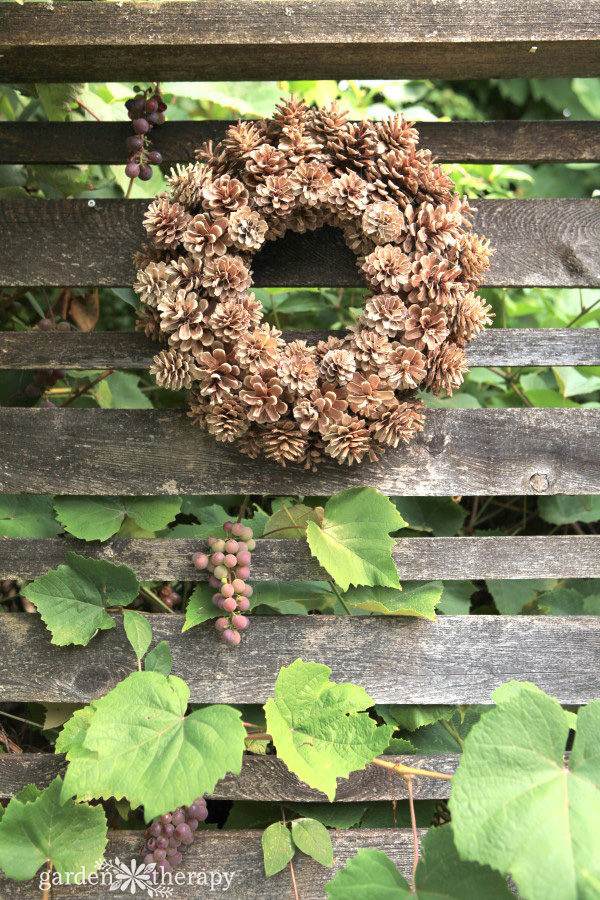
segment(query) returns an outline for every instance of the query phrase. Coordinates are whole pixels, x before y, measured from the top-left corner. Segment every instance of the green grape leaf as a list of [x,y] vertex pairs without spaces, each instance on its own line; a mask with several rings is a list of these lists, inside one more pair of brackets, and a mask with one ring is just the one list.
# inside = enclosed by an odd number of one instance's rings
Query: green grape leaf
[[411,616],[435,620],[435,609],[441,598],[443,591],[443,585],[441,581],[425,582],[405,590],[381,587],[351,587],[345,594],[344,598],[350,608],[359,609],[378,614]]
[[67,748],[68,765],[62,795],[64,799],[73,796],[83,799],[116,797],[128,799],[132,807],[143,806],[147,820],[180,806],[191,804],[195,798],[212,791],[216,783],[229,772],[240,774],[246,732],[238,711],[228,706],[208,706],[185,715],[189,699],[189,689],[184,681],[176,677],[147,671],[132,673],[105,696],[91,704],[92,712],[86,717],[75,713],[76,724],[67,729],[67,736],[56,744],[62,752]]
[[293,821],[291,825],[291,832],[293,841],[297,848],[324,866],[329,867],[333,866],[333,849],[330,835],[326,827],[320,822],[313,818],[301,818]]
[[98,540],[102,541],[107,539],[118,531],[125,515],[125,509],[120,498],[116,497],[95,497],[65,496],[55,499],[55,511],[58,519],[67,532],[78,538],[88,541]]
[[382,851],[361,849],[336,875],[325,887],[329,900],[394,900],[402,894],[421,900],[509,900],[513,897],[503,878],[489,867],[462,861],[457,854],[451,826],[430,829],[422,842],[422,853],[415,875],[415,890],[411,892],[411,887],[392,861]]
[[289,829],[280,822],[275,822],[264,830],[261,840],[263,852],[265,873],[268,878],[282,870],[294,856],[295,850]]
[[258,582],[254,584],[254,593],[252,599],[252,609],[260,605],[266,606],[281,614],[305,614],[312,609],[323,609],[334,599],[329,582],[308,582],[292,580],[288,581],[280,581]]
[[85,870],[85,877],[99,868],[98,861],[102,859],[107,841],[107,823],[102,807],[61,800],[62,779],[58,777],[43,791],[38,793],[37,797],[18,795],[10,801],[0,822],[0,867],[8,877],[18,881],[30,880],[48,859],[56,872],[62,877]]
[[13,538],[34,538],[53,537],[62,531],[61,527],[54,517],[53,512],[53,497],[41,495],[5,495],[0,497],[0,537]]
[[316,819],[323,825],[329,828],[348,829],[357,826],[361,821],[367,809],[367,803],[362,804],[352,802],[336,803],[320,802],[314,803],[285,803],[285,808],[299,815]]
[[197,625],[220,616],[221,612],[211,601],[214,591],[206,582],[200,582],[195,588],[189,599],[185,615],[185,621],[181,632],[186,632]]
[[302,504],[284,505],[282,508],[273,513],[265,524],[264,531],[269,538],[278,539],[304,539],[306,532],[306,525],[310,520],[320,526],[323,521],[324,511],[322,507],[313,508]]
[[556,525],[569,524],[577,522],[595,522],[600,520],[600,497],[594,496],[558,496],[539,497],[537,502],[540,517],[548,523]]
[[391,724],[410,732],[414,731],[424,726],[433,724],[441,720],[450,721],[457,710],[457,706],[428,705],[377,705],[376,710],[386,723]]
[[152,629],[151,625],[145,616],[135,611],[125,610],[123,622],[125,633],[132,648],[137,658],[141,660],[147,651],[152,641]]
[[66,555],[67,564],[59,566],[34,580],[22,592],[34,604],[52,635],[52,642],[60,647],[68,644],[87,645],[98,630],[107,630],[115,627],[114,620],[107,614],[105,606],[124,606],[132,602],[137,595],[139,586],[135,575],[126,565],[115,565],[106,561],[87,558],[70,551]]
[[450,806],[458,851],[462,857],[490,865],[504,874],[510,873],[520,893],[530,900],[546,900],[550,897],[572,900],[593,897],[584,884],[583,872],[600,878],[600,856],[598,852],[597,825],[600,818],[600,701],[595,701],[578,713],[576,735],[568,767],[563,759],[570,724],[558,702],[529,683],[510,682],[496,690],[493,697],[497,705],[483,716],[466,738],[460,764],[452,783]]
[[162,640],[148,653],[144,661],[144,669],[147,671],[154,671],[166,676],[171,674],[173,663],[172,655],[167,641]]
[[393,497],[393,501],[401,515],[406,521],[408,528],[419,531],[431,533],[435,536],[452,536],[458,533],[467,514],[467,510],[449,497]]
[[140,379],[139,375],[127,372],[116,371],[98,384],[98,388],[105,386],[108,390],[107,404],[99,403],[103,407],[108,408],[131,409],[150,409],[153,405],[148,395],[140,389]]
[[181,498],[177,496],[148,496],[146,497],[127,497],[122,499],[127,515],[133,519],[141,528],[151,532],[157,532],[167,527],[175,518],[181,509]]
[[43,726],[45,730],[58,728],[66,723],[77,709],[81,708],[81,704],[67,703],[55,703],[43,702],[42,705],[44,709],[44,724]]
[[351,585],[366,585],[399,588],[398,574],[390,552],[395,543],[388,533],[398,530],[406,524],[392,502],[373,488],[350,488],[330,498],[325,506],[323,523],[320,527],[315,521],[308,521],[306,535],[311,552],[334,580],[345,592]]
[[44,110],[49,121],[64,121],[68,118],[72,107],[86,87],[85,83],[52,83],[48,84],[36,83],[35,88]]
[[280,670],[275,686],[275,697],[268,700],[265,706],[268,733],[272,735],[279,759],[283,760],[289,769],[310,786],[325,793],[331,802],[335,797],[337,779],[364,768],[370,762],[385,751],[394,729],[388,726],[380,726],[364,711],[374,704],[364,689],[349,683],[339,684],[328,681],[332,670],[325,665],[298,660]]

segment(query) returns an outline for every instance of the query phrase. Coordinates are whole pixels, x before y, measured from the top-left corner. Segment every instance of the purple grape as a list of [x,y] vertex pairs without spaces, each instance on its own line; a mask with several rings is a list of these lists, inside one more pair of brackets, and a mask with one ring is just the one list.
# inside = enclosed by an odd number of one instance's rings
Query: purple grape
[[249,598],[253,595],[254,592],[252,586],[248,584],[246,584],[242,592],[240,593],[242,593],[244,597]]
[[160,822],[164,825],[171,823],[172,817],[171,813],[167,813],[160,816]]
[[243,539],[242,534],[244,527],[242,523],[238,522],[233,524],[231,531],[234,537],[238,537]]
[[174,834],[175,828],[175,827],[172,823],[168,823],[164,825],[163,826],[163,830],[164,834],[168,837],[170,837]]
[[148,830],[153,837],[159,838],[162,833],[162,827],[160,822],[156,821],[153,822]]
[[188,818],[187,823],[192,832],[197,830],[199,825],[199,821],[197,819],[193,818]]
[[42,403],[40,408],[47,409],[53,409],[57,408],[55,404],[51,401],[50,400],[46,400]]
[[153,96],[146,101],[145,105],[145,109],[147,113],[152,113],[158,111],[158,102]]
[[130,178],[137,178],[140,174],[140,165],[134,161],[130,161],[125,168],[125,174]]
[[128,151],[133,152],[138,152],[142,150],[144,145],[144,141],[142,136],[137,135],[130,135],[126,140],[125,144]]
[[133,127],[135,131],[139,134],[146,134],[150,129],[150,125],[146,118],[138,118],[133,121]]
[[166,117],[163,112],[159,112],[157,116],[156,124],[158,125],[162,125],[166,121]]
[[156,111],[146,115],[146,119],[150,126],[158,124],[158,120],[161,114]]
[[160,862],[164,860],[166,857],[166,853],[165,849],[156,849],[153,853],[154,859],[156,862]]
[[170,860],[172,866],[176,866],[180,864],[182,861],[183,857],[181,853],[177,851],[174,854]]
[[172,813],[172,823],[176,826],[175,831],[177,834],[177,826],[185,822],[185,815],[183,811],[179,808]]
[[167,837],[163,836],[157,838],[157,843],[156,841],[157,848],[161,849],[165,849],[167,848],[169,844],[169,840]]
[[143,181],[148,181],[152,178],[153,172],[152,167],[146,164],[141,166],[140,173],[138,177]]
[[185,821],[181,823],[176,826],[176,833],[180,840],[184,842],[191,837],[191,830]]
[[139,116],[143,115],[145,107],[145,101],[142,95],[137,97],[133,98],[131,104],[131,109],[135,114]]
[[155,150],[151,150],[148,154],[148,161],[153,164],[158,165],[162,164],[162,155],[159,151]]
[[232,530],[233,526],[233,522],[229,521],[226,521],[223,526],[223,528],[226,533],[230,533]]
[[32,383],[26,386],[25,391],[25,395],[30,399],[36,399],[42,394],[42,390],[37,386]]
[[43,331],[47,331],[52,329],[53,325],[52,321],[48,318],[42,318],[38,324],[38,328]]
[[240,642],[240,633],[232,629],[226,629],[223,633],[223,638],[226,643],[230,646],[237,646]]
[[220,589],[221,585],[221,583],[214,575],[210,575],[212,576],[208,579],[208,583],[211,588],[216,589]]
[[152,837],[147,840],[146,845],[148,850],[153,851],[155,850],[156,846],[156,839]]
[[144,857],[144,864],[149,865],[155,862],[154,858],[152,854],[146,854]]
[[168,873],[172,872],[172,867],[168,861],[164,860],[156,864],[156,871],[160,871],[164,873]]

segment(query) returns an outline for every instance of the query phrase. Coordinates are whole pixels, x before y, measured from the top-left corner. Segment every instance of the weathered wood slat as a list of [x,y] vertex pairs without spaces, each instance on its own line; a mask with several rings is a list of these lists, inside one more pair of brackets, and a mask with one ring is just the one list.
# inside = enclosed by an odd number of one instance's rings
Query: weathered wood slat
[[489,0],[484,6],[474,1],[447,0],[441,7],[432,0],[372,0],[342,6],[335,0],[316,0],[291,6],[275,0],[259,0],[241,5],[234,0],[205,0],[201,3],[123,3],[120,7],[87,5],[80,10],[59,2],[56,6],[3,4],[0,14],[0,81],[27,81],[184,80],[342,78],[471,78],[525,76],[590,76],[599,74],[599,29],[600,11],[597,0],[571,0],[567,16],[559,4],[536,0]]
[[[256,801],[327,802],[326,795],[309,787],[292,773],[281,760],[273,756],[259,756],[245,755],[240,776],[229,775],[219,782],[209,796],[216,799]],[[46,753],[0,754],[0,797],[12,797],[30,783],[42,788],[47,786],[57,774],[63,774],[66,767],[65,755]],[[369,802],[383,800],[404,799],[408,796],[405,781],[390,777],[389,771],[377,766],[368,766],[365,770],[352,773],[347,779],[340,779],[336,797],[337,802]],[[459,759],[459,754],[385,756],[386,761],[454,775]],[[413,792],[415,799],[439,799],[449,797],[450,782],[431,778],[417,778],[414,782]]]
[[[133,256],[146,238],[142,223],[147,200],[24,200],[0,200],[0,230],[4,236],[0,246],[0,285],[130,285],[134,279]],[[478,212],[473,223],[476,230],[490,239],[496,250],[485,284],[492,286],[591,286],[600,284],[600,199],[509,199],[477,201]],[[278,242],[271,242],[254,258],[254,278],[256,286],[341,286],[362,284],[353,254],[344,243],[341,231],[326,227],[320,231],[304,235],[289,233]]]
[[[157,344],[139,333],[129,332],[32,332],[0,332],[0,369],[66,368],[71,369],[127,369],[132,368],[147,369],[158,350]],[[600,365],[600,329],[592,328],[501,329],[493,328],[480,335],[467,349],[468,361],[471,366]],[[339,332],[312,331],[308,332],[287,331],[285,336],[288,341],[304,339],[313,344]]]
[[[175,871],[170,900],[186,900],[224,895],[230,900],[293,900],[294,895],[288,866],[270,878],[265,878],[260,830],[246,831],[218,831],[208,830],[200,835],[186,851],[185,860]],[[385,852],[396,864],[406,878],[410,880],[413,860],[413,835],[408,829],[358,829],[346,831],[331,831],[334,854],[334,869],[324,867],[299,851],[293,863],[300,897],[304,900],[324,900],[326,882],[355,855],[359,848],[374,848]],[[111,831],[104,859],[141,860],[141,835],[139,831]],[[100,883],[72,886],[52,886],[52,900],[107,900],[109,887]],[[30,882],[13,882],[0,875],[0,895],[15,900],[40,900],[39,875]],[[234,876],[228,883],[222,873]],[[211,893],[211,872],[215,874]],[[180,873],[179,883],[175,880],[176,872]],[[424,831],[419,829],[419,838],[423,837]],[[192,877],[191,883],[187,881],[188,872]],[[229,882],[226,894],[222,893]]]
[[[417,122],[421,146],[429,148],[439,162],[479,163],[496,162],[514,163],[571,162],[592,162],[600,159],[600,123],[594,121],[544,120],[538,121],[436,122]],[[59,164],[119,164],[124,162],[124,141],[131,131],[129,122],[0,122],[0,164],[42,163]],[[152,135],[153,145],[162,153],[164,166],[194,160],[194,151],[206,140],[221,140],[232,121],[212,120],[208,121],[173,121],[156,130]]]
[[[361,684],[376,703],[488,703],[495,688],[508,680],[531,681],[566,704],[584,703],[600,695],[600,617],[442,616],[435,622],[399,617],[284,616],[256,617],[236,652],[232,652],[219,641],[211,622],[181,634],[182,615],[150,615],[155,641],[168,640],[174,660],[174,672],[187,680],[191,703],[263,703],[272,694],[278,671],[298,658],[326,663],[332,668],[334,680]],[[135,668],[135,658],[122,628],[122,616],[115,616],[117,628],[97,634],[87,647],[54,647],[41,618],[33,614],[9,613],[0,616],[0,701],[36,701],[87,702],[102,695]],[[211,659],[211,666],[199,664],[202,659]]]
[[325,462],[316,476],[296,466],[284,468],[261,459],[252,460],[216,441],[193,425],[184,410],[154,410],[40,409],[7,408],[0,410],[0,493],[132,494],[258,493],[280,495],[329,494],[354,485],[371,485],[390,495],[600,494],[600,410],[592,408],[570,409],[427,409],[424,430],[409,446],[388,451],[379,462],[350,467]]
[[[399,538],[392,552],[401,580],[469,579],[600,578],[600,535],[551,536],[451,538]],[[103,543],[79,541],[63,537],[47,539],[0,539],[0,578],[33,578],[64,562],[66,552],[71,549],[82,555],[127,565],[133,569],[140,580],[199,581],[205,578],[191,563],[191,555],[205,545],[199,539],[163,538],[157,540],[118,538]],[[267,538],[259,541],[253,557],[252,576],[253,581],[327,579],[326,574],[312,555],[305,541]]]

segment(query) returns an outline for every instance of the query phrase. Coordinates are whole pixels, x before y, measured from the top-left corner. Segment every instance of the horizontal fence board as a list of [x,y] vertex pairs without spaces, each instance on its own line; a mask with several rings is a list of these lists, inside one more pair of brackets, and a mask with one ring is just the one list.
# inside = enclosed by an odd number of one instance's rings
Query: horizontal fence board
[[[135,276],[132,258],[146,238],[142,223],[148,200],[67,200],[16,199],[0,201],[0,231],[4,232],[0,250],[0,285],[103,285],[122,286],[131,284]],[[496,250],[484,283],[490,286],[600,286],[600,199],[571,199],[526,199],[478,200],[474,228],[489,239]],[[253,266],[256,286],[362,286],[354,256],[344,243],[341,231],[327,227],[305,235],[289,233],[279,241],[269,243],[255,258]]]
[[[34,332],[0,332],[0,369],[27,369],[50,368],[85,369],[127,369],[132,368],[147,369],[161,347],[141,333],[129,332]],[[560,328],[511,329],[491,328],[479,336],[467,348],[468,363],[473,366],[600,365],[600,328]],[[311,345],[341,332],[331,331],[285,331],[286,340],[306,339]]]
[[[438,162],[487,163],[593,162],[600,160],[600,122],[559,120],[539,121],[507,121],[477,122],[416,122],[421,146],[429,148]],[[0,122],[0,164],[44,163],[49,164],[120,164],[125,162],[124,141],[132,133],[129,122]],[[193,160],[195,150],[206,140],[219,141],[233,122],[222,120],[202,121],[172,121],[155,130],[152,135],[153,147],[161,152],[164,166]]]
[[89,4],[76,11],[71,4],[3,4],[0,13],[0,81],[220,80],[363,78],[460,78],[596,75],[600,73],[599,6],[597,0],[571,0],[567,16],[559,3],[542,0],[489,0],[483,5],[474,0],[448,0],[441,6],[433,0],[368,0],[342,5],[334,0],[322,0],[289,5],[277,0],[257,0],[241,5],[235,0],[205,0],[201,3],[123,3],[118,6]]
[[[202,832],[186,851],[182,864],[174,870],[187,879],[187,872],[192,875],[192,881],[173,885],[169,900],[203,900],[210,897],[225,896],[230,900],[295,900],[288,866],[272,877],[265,878],[260,830],[243,830],[221,831],[207,830]],[[348,831],[336,830],[330,831],[334,855],[333,869],[325,867],[298,851],[293,864],[300,897],[304,900],[324,900],[326,883],[362,848],[373,848],[385,852],[395,863],[406,878],[410,880],[413,861],[413,836],[409,829],[357,829]],[[104,859],[142,862],[142,833],[138,831],[110,831]],[[99,881],[98,885],[52,886],[52,900],[103,900],[114,895]],[[13,882],[0,875],[0,896],[17,900],[40,900],[39,876],[28,882]],[[218,875],[225,872],[233,877],[225,894],[226,880]],[[205,873],[208,883],[196,880],[196,873]],[[216,873],[211,892],[211,873]],[[426,833],[419,829],[419,839]]]
[[194,426],[184,410],[128,410],[9,408],[0,409],[0,493],[126,494],[135,495],[217,493],[308,494],[331,494],[348,487],[369,485],[391,495],[600,494],[600,409],[427,409],[424,430],[406,447],[387,451],[379,462],[349,467],[337,465],[333,460],[323,463],[316,476],[298,466],[283,467],[262,459],[250,460]]
[[[552,536],[449,538],[410,537],[397,539],[392,553],[401,580],[469,579],[600,578],[600,535]],[[65,553],[71,549],[82,555],[127,565],[133,569],[140,580],[199,581],[207,578],[191,562],[192,554],[206,545],[198,539],[160,538],[156,540],[117,538],[102,543],[80,541],[63,537],[38,539],[0,539],[0,578],[34,578],[65,561]],[[312,555],[304,540],[259,539],[252,561],[252,581],[324,579],[328,577]]]
[[[181,634],[183,616],[151,614],[154,641],[168,640],[174,660],[174,674],[184,677],[190,688],[190,703],[263,703],[272,695],[278,671],[300,657],[330,665],[335,681],[349,681],[363,686],[376,703],[437,704],[489,703],[492,692],[506,680],[531,681],[566,704],[584,703],[600,695],[600,617],[494,616],[444,616],[434,622],[405,617],[302,616],[256,617],[234,653],[219,640],[211,621]],[[87,647],[54,647],[42,621],[36,614],[8,613],[0,616],[0,701],[87,702],[104,694],[135,668],[135,658],[123,630],[121,615],[115,615],[116,628],[98,633]],[[210,667],[198,662],[210,658]]]
[[[281,760],[274,756],[259,756],[245,755],[241,775],[228,775],[218,783],[209,796],[215,799],[255,801],[326,802],[326,795],[308,786],[294,775]],[[38,753],[6,753],[0,755],[0,797],[8,798],[14,796],[27,785],[32,783],[41,788],[46,787],[56,775],[65,773],[66,763],[64,754]],[[353,772],[347,779],[339,779],[335,800],[339,802],[369,802],[385,800],[404,799],[408,796],[406,782],[379,766],[369,766],[361,771]],[[382,757],[388,762],[454,775],[459,759],[458,754],[412,755]],[[414,779],[413,795],[415,799],[443,799],[449,796],[449,781],[423,777]]]

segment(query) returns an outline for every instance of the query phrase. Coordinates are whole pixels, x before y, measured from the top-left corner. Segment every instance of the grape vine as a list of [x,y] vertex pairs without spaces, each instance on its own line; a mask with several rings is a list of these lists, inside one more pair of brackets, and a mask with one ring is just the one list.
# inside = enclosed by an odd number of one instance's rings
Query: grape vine
[[129,136],[126,140],[126,149],[131,154],[124,173],[131,179],[138,178],[142,181],[148,181],[152,178],[153,172],[152,165],[159,165],[162,161],[162,156],[159,151],[150,149],[151,145],[149,134],[155,126],[163,124],[166,118],[165,113],[167,106],[160,91],[159,84],[155,83],[145,89],[135,86],[136,96],[127,100],[125,106],[133,127],[134,134]]

